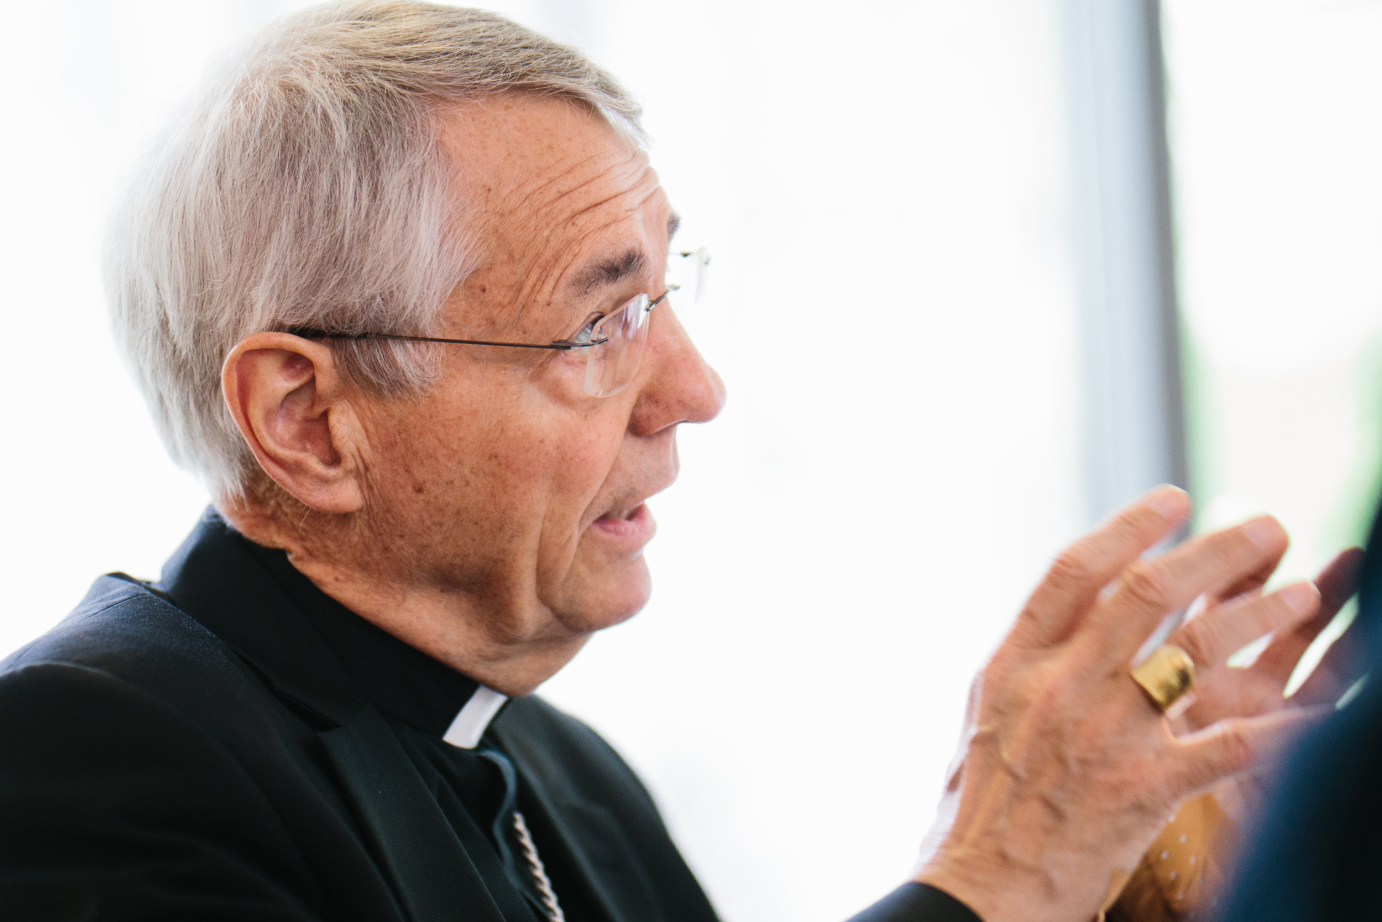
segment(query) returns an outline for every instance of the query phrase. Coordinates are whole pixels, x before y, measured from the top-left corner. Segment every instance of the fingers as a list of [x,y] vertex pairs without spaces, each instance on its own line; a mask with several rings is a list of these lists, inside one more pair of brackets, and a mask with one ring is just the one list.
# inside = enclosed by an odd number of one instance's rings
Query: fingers
[[1367,668],[1367,642],[1362,633],[1356,630],[1349,630],[1331,645],[1320,662],[1290,700],[1294,704],[1312,705],[1319,704],[1335,705],[1347,690],[1362,676]]
[[1321,592],[1322,598],[1322,608],[1337,612],[1358,589],[1365,553],[1361,548],[1354,547],[1345,550],[1335,557],[1321,572],[1315,581]]
[[1261,675],[1252,669],[1218,668],[1196,678],[1192,701],[1182,718],[1186,727],[1193,728],[1180,734],[1197,731],[1229,717],[1250,717],[1270,713],[1287,706],[1282,696],[1283,684],[1270,677]]
[[1262,568],[1265,563],[1280,556],[1289,540],[1276,519],[1264,516],[1181,545],[1154,559],[1137,561],[1121,573],[1116,590],[1089,616],[1090,638],[1101,654],[1127,660],[1146,639],[1164,615],[1187,605],[1203,592],[1213,595],[1239,583]]
[[1275,638],[1254,664],[1254,669],[1277,678],[1284,687],[1302,656],[1319,634],[1333,619],[1356,590],[1364,552],[1355,548],[1342,552],[1322,570],[1316,580],[1320,595],[1320,604],[1315,616],[1292,631]]
[[1156,488],[1112,515],[1100,526],[1067,549],[1058,557],[1029,600],[1014,630],[1014,636],[1032,646],[1046,646],[1064,641],[1077,628],[1104,588],[1145,551],[1185,520],[1190,508],[1188,496],[1180,489],[1169,485]]
[[1316,615],[1290,631],[1274,638],[1252,666],[1254,670],[1274,678],[1284,688],[1304,653],[1337,613],[1337,609],[1332,610],[1321,604]]
[[1252,768],[1264,760],[1273,757],[1334,711],[1332,707],[1285,708],[1263,716],[1222,721],[1181,741],[1181,757],[1174,764],[1170,781],[1186,796],[1199,792],[1224,779]]
[[1276,570],[1287,548],[1283,545],[1281,552],[1270,557],[1255,571],[1251,573],[1235,584],[1213,594],[1208,600],[1210,605],[1248,595],[1255,594],[1261,591]]
[[1253,641],[1270,633],[1288,630],[1311,620],[1319,608],[1320,592],[1311,582],[1297,582],[1267,595],[1223,604],[1188,622],[1173,634],[1170,642],[1182,648],[1199,668],[1221,666],[1234,653]]

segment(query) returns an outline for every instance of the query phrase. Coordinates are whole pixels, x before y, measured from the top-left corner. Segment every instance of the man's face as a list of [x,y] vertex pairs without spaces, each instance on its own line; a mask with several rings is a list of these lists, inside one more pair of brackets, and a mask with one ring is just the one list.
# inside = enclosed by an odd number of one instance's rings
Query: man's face
[[[626,619],[645,604],[651,587],[642,549],[656,529],[644,501],[677,477],[676,424],[713,419],[724,402],[723,384],[697,353],[667,305],[652,312],[646,350],[635,380],[617,395],[595,399],[582,391],[586,350],[555,351],[445,345],[440,381],[422,400],[369,403],[364,419],[371,448],[366,519],[377,554],[365,565],[413,588],[453,595],[503,643],[564,642]],[[509,94],[454,109],[445,117],[443,134],[458,162],[456,182],[470,238],[480,246],[481,264],[447,301],[445,337],[543,344],[575,335],[593,314],[608,314],[639,294],[662,295],[673,212],[644,154],[630,149],[600,118],[566,101]]]

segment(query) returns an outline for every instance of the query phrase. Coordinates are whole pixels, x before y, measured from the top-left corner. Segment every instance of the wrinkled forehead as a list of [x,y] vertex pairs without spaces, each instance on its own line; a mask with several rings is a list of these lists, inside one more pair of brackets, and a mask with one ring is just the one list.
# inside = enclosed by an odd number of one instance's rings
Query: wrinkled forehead
[[555,287],[595,250],[639,245],[654,251],[664,247],[670,208],[646,153],[627,142],[600,116],[572,100],[505,94],[458,107],[443,123],[443,134],[455,154],[458,192],[463,198],[467,229],[484,250],[484,262],[491,271],[508,271],[526,289]]

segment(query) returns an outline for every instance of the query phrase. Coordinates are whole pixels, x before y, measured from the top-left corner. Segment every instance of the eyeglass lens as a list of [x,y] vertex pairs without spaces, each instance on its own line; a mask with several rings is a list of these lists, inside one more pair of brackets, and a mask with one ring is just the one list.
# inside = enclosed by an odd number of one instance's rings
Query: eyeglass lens
[[640,294],[622,307],[599,321],[592,330],[592,339],[605,341],[587,349],[587,360],[585,389],[588,394],[598,397],[611,396],[629,384],[637,373],[647,338],[650,297],[646,294]]
[[[639,295],[599,321],[591,330],[591,339],[605,341],[587,349],[585,387],[586,394],[597,397],[612,396],[628,385],[637,374],[648,336],[651,297],[647,293]],[[677,306],[684,309],[699,301],[705,290],[706,269],[710,258],[707,249],[676,254],[669,260],[668,273],[669,300],[674,299]]]

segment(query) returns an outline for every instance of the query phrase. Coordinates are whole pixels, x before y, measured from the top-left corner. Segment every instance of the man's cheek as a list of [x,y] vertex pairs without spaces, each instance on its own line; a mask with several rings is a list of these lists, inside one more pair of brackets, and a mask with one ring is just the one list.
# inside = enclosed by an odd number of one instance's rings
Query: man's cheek
[[560,492],[571,497],[583,497],[585,506],[597,502],[602,488],[619,486],[610,483],[620,469],[619,456],[622,439],[587,439],[571,446],[570,453],[560,460],[557,467],[557,480]]

